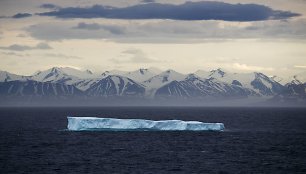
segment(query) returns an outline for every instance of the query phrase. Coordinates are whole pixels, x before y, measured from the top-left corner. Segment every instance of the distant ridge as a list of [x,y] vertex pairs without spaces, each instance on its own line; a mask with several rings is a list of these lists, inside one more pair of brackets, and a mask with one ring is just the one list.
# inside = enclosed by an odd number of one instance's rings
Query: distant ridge
[[82,100],[99,99],[107,100],[111,98],[133,98],[150,100],[159,99],[165,100],[170,99],[183,100],[212,100],[249,99],[258,98],[263,101],[284,102],[304,102],[306,97],[305,90],[306,85],[305,80],[305,73],[301,73],[289,78],[287,83],[282,79],[275,77],[269,77],[261,72],[245,73],[234,73],[228,72],[219,68],[211,71],[199,70],[189,74],[183,74],[170,69],[162,72],[152,68],[144,69],[144,68],[129,72],[121,71],[106,71],[101,74],[95,74],[89,70],[82,71],[74,68],[64,68],[54,67],[43,71],[39,71],[31,76],[23,76],[14,74],[4,71],[0,71],[0,95],[7,100],[20,97],[25,98],[33,98],[41,97],[47,99],[50,97],[60,99],[77,97]]

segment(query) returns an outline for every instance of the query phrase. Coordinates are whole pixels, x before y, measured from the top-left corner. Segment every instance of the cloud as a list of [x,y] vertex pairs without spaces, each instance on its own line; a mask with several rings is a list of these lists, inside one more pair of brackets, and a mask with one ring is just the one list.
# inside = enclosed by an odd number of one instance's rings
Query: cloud
[[11,45],[7,47],[0,47],[0,49],[5,50],[19,51],[34,50],[43,50],[52,49],[52,47],[51,47],[46,43],[39,43],[35,46],[31,46],[16,44]]
[[49,53],[48,54],[44,54],[44,56],[51,57],[59,58],[68,59],[83,59],[81,57],[68,55],[63,54],[59,54]]
[[36,49],[53,49],[46,43],[39,43],[36,45],[37,46],[32,48]]
[[131,50],[127,50],[120,53],[123,54],[118,58],[110,59],[110,61],[111,61],[118,64],[123,63],[152,63],[157,62],[159,61],[149,58],[142,50],[136,49],[129,49]]
[[258,21],[274,19],[275,20],[286,19],[301,15],[288,11],[274,10],[271,8],[263,5],[253,4],[231,4],[222,2],[210,1],[201,1],[199,2],[187,2],[183,4],[176,5],[172,4],[148,3],[142,3],[137,5],[119,8],[115,7],[96,5],[89,7],[72,7],[62,8],[48,12],[38,13],[38,15],[45,16],[53,16],[59,18],[99,18],[122,19],[162,19],[185,20],[212,20],[235,21]]
[[81,22],[75,27],[74,28],[74,29],[78,29],[93,30],[101,30],[99,29],[105,30],[113,34],[124,34],[124,27],[120,26],[112,25],[102,25],[95,23],[88,24],[88,23]]
[[27,37],[27,35],[22,33],[21,33],[17,35],[17,37],[21,37],[22,38]]
[[217,62],[206,62],[200,66],[204,67],[203,66],[207,69],[213,69],[217,67],[223,69],[228,70],[228,71],[236,73],[237,72],[243,72],[247,73],[252,72],[263,72],[267,73],[276,72],[274,71],[278,70],[272,67],[262,66],[246,64],[242,63],[232,62],[223,62],[225,63]]
[[17,13],[19,14],[15,14],[15,15],[11,17],[16,19],[23,18],[30,17],[33,15],[29,13]]
[[239,63],[233,63],[232,65],[233,69],[235,69],[243,71],[274,71],[275,69],[271,67],[267,67],[255,66],[248,65]]
[[13,52],[2,52],[0,53],[6,55],[10,56],[23,57],[27,57],[25,56],[29,57],[31,55],[29,54],[21,54]]
[[[46,54],[34,54],[34,56],[38,56],[46,58],[52,58],[69,59],[84,59],[81,57],[75,56],[62,54],[58,53],[59,54],[53,53],[50,53]],[[22,54],[14,52],[0,52],[1,54],[9,56],[22,57],[33,57],[33,54]]]
[[56,5],[48,3],[40,5],[40,8],[51,9],[59,9],[60,7]]
[[62,21],[43,23],[39,23],[31,26],[26,29],[29,35],[40,40],[50,40],[81,39],[107,39],[118,42],[149,43],[187,43],[211,41],[216,40],[220,41],[235,39],[284,39],[306,39],[306,19],[297,19],[299,20],[285,21],[262,21],[246,23],[217,21],[172,21],[164,20],[140,21],[122,21],[115,23],[110,23],[107,21],[102,21],[99,23],[90,23],[70,21]]
[[306,69],[306,65],[295,65],[294,68],[297,68]]

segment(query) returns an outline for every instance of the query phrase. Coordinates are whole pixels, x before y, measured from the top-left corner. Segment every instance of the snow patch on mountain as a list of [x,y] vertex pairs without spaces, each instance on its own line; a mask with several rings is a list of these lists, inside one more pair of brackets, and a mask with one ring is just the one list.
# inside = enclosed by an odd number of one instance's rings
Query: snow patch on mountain
[[179,73],[173,70],[167,70],[155,76],[154,76],[147,80],[142,83],[145,87],[146,86],[147,91],[146,92],[148,96],[154,96],[156,89],[157,89],[169,83],[170,83],[175,80],[176,81],[178,81],[183,80],[186,76],[186,75]]
[[127,71],[113,70],[109,70],[111,71],[104,71],[101,75],[102,77],[106,77],[110,75],[117,75],[121,76],[128,73]]
[[133,79],[138,82],[142,82],[151,78],[156,75],[156,74],[152,72],[148,69],[140,69],[135,71],[129,72],[123,75],[124,76],[128,77],[129,78]]

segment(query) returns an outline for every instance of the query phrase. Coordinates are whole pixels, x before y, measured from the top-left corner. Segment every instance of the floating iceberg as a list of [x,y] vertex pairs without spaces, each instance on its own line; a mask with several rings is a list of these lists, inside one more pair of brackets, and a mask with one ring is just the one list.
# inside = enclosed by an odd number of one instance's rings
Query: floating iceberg
[[197,121],[192,121],[170,120],[164,120],[158,121],[139,119],[124,119],[108,118],[86,117],[67,117],[68,121],[68,130],[76,131],[89,130],[141,130],[164,131],[224,131],[224,123],[205,123]]

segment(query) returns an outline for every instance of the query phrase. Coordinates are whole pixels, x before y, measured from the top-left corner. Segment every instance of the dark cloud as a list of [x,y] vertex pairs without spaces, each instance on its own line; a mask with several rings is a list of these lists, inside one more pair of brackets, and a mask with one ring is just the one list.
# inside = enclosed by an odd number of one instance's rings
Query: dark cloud
[[45,16],[53,16],[59,18],[100,18],[123,19],[162,19],[185,20],[213,20],[236,21],[257,21],[273,19],[286,19],[292,17],[299,16],[299,14],[287,11],[274,10],[267,6],[255,4],[231,4],[222,2],[208,1],[203,1],[201,2],[188,2],[178,5],[154,3],[144,3],[132,6],[120,8],[99,5],[95,5],[91,7],[71,7],[58,9],[50,12],[39,13],[38,15]]
[[57,9],[61,7],[58,6],[53,4],[47,3],[46,4],[42,4],[40,7],[40,8],[51,9]]
[[82,29],[93,30],[97,30],[101,29],[101,25],[100,25],[96,23],[86,23],[82,22],[80,23],[75,27],[73,28],[78,29]]
[[15,19],[23,18],[30,17],[33,15],[29,13],[19,13],[13,16],[11,17],[13,18],[17,18]]
[[34,50],[40,49],[41,50],[52,49],[52,47],[51,47],[46,43],[40,43],[35,46],[30,46],[24,45],[14,44],[7,47],[0,47],[0,49],[6,50],[19,51]]

